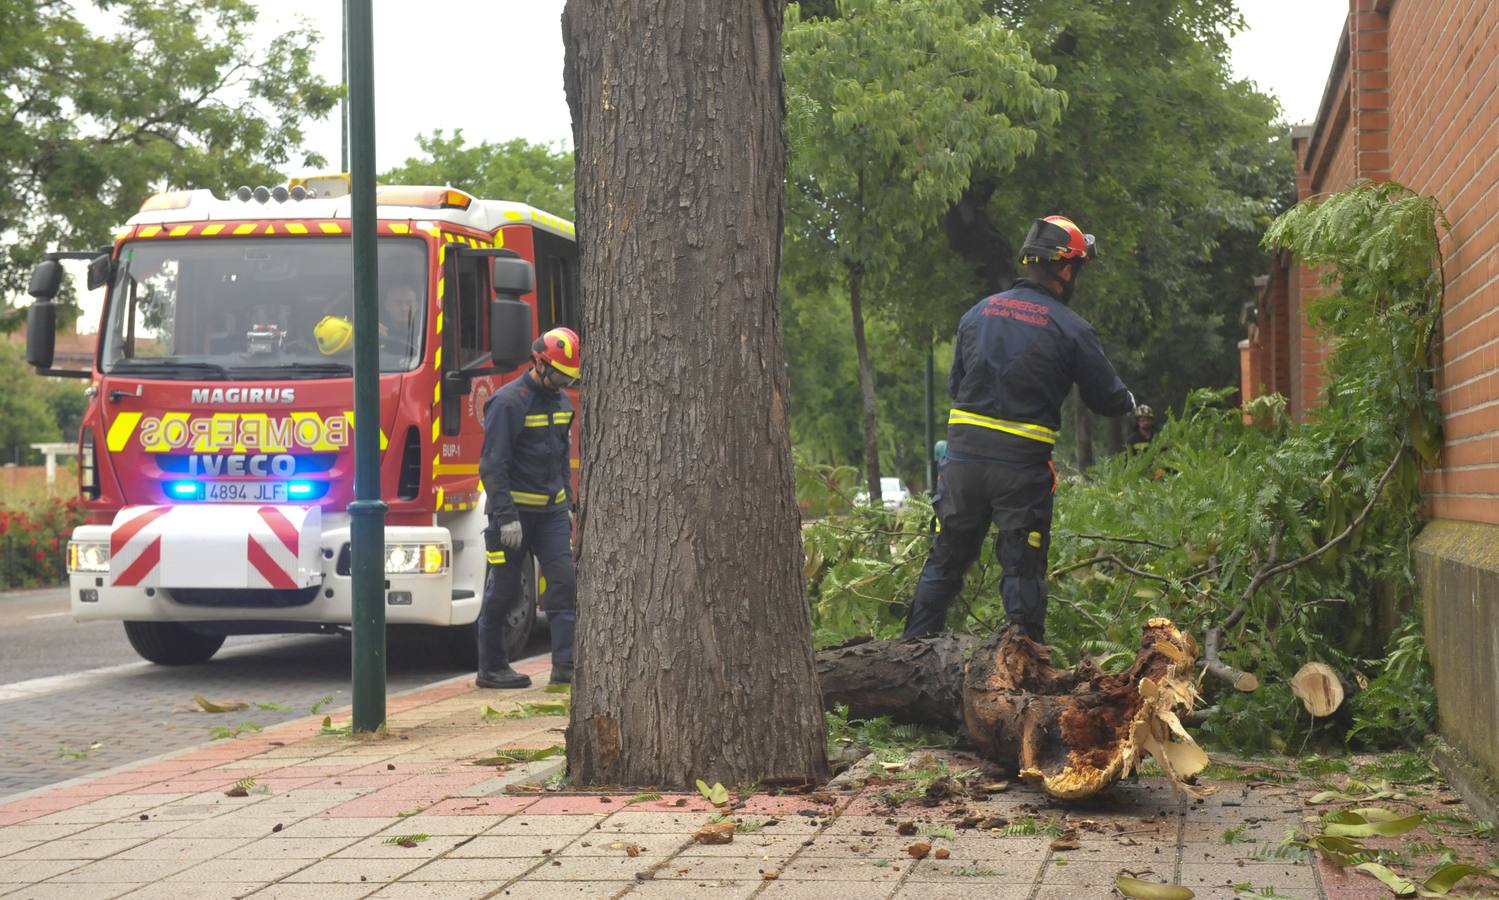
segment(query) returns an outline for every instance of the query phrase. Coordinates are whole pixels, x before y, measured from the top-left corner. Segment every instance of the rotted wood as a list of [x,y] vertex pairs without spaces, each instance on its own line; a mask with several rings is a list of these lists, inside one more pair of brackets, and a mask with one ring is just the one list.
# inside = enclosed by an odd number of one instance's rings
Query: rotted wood
[[1205,793],[1187,782],[1208,760],[1179,722],[1177,712],[1188,712],[1197,697],[1191,680],[1199,652],[1196,642],[1166,619],[1151,619],[1141,630],[1141,647],[1133,665],[1123,673],[1104,673],[1087,657],[1071,670],[1053,667],[1049,649],[1008,628],[986,640],[947,635],[936,638],[855,643],[820,652],[817,660],[825,707],[845,704],[858,719],[885,714],[900,722],[961,729],[986,758],[1062,798],[1089,797],[1136,770],[1144,756],[1153,756],[1175,787],[1193,795]]

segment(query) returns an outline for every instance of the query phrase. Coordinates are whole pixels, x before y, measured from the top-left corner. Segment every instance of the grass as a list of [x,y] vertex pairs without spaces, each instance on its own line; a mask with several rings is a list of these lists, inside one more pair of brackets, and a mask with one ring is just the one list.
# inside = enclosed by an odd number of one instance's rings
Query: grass
[[494,756],[486,757],[475,760],[473,764],[489,766],[503,766],[537,761],[561,755],[565,749],[562,744],[555,744],[545,748],[533,749],[523,749],[497,750]]
[[258,732],[262,730],[261,726],[255,723],[245,722],[231,727],[227,726],[216,726],[210,729],[209,734],[211,740],[217,740],[232,739],[246,733]]
[[1044,835],[1052,837],[1059,837],[1065,830],[1061,820],[1056,818],[1049,819],[1043,822],[1031,817],[1025,817],[1014,821],[1002,829],[1002,833],[1007,836],[1035,836]]
[[632,805],[646,802],[659,801],[663,799],[663,795],[659,793],[649,792],[635,795],[627,800],[625,805]]
[[482,714],[486,720],[501,719],[524,719],[536,717],[557,716],[568,716],[570,712],[570,701],[566,700],[552,701],[526,702],[518,704],[517,709],[505,711],[497,710],[487,704],[483,709]]

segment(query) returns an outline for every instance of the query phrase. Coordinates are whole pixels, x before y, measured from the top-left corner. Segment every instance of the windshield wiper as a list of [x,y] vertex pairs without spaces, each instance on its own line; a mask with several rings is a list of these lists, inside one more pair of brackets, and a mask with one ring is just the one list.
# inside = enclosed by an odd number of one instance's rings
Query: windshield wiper
[[126,358],[115,362],[110,367],[109,374],[165,374],[190,373],[194,375],[210,376],[217,380],[227,380],[230,376],[229,370],[220,364],[200,361],[140,360]]
[[290,361],[283,363],[265,367],[265,371],[283,372],[288,370],[296,374],[312,377],[328,375],[335,376],[352,374],[352,365],[345,363],[327,362]]

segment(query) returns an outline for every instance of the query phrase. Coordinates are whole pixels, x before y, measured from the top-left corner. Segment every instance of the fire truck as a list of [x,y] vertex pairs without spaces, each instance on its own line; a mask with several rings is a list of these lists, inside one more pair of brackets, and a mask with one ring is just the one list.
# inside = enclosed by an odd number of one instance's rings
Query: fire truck
[[[41,374],[87,378],[88,405],[79,436],[79,491],[88,516],[66,545],[71,612],[76,621],[117,620],[140,656],[160,664],[203,663],[234,633],[344,632],[352,615],[349,503],[354,499],[352,351],[352,241],[347,176],[321,176],[239,191],[224,200],[205,189],[156,193],[99,251],[50,253],[32,272],[27,359]],[[456,658],[471,661],[486,572],[484,493],[479,474],[484,404],[502,384],[524,372],[534,335],[559,324],[579,330],[576,244],[573,223],[524,204],[480,199],[450,187],[377,187],[381,496],[388,505],[384,546],[386,619],[390,625],[441,626]],[[87,372],[52,369],[62,259],[87,260],[88,288],[106,287],[93,366]],[[507,613],[509,652],[520,651],[537,617],[535,566],[522,597]],[[572,422],[571,466],[577,478],[577,421]]]

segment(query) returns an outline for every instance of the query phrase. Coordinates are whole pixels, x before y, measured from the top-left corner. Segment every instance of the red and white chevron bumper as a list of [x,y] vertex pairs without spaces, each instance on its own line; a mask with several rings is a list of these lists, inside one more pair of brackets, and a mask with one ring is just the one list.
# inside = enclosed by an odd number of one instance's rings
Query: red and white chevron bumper
[[110,585],[122,587],[243,588],[301,589],[322,582],[319,558],[321,515],[318,507],[195,504],[191,505],[126,507],[115,516],[110,537]]

